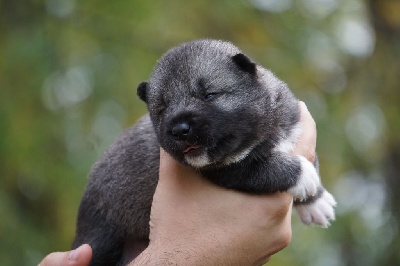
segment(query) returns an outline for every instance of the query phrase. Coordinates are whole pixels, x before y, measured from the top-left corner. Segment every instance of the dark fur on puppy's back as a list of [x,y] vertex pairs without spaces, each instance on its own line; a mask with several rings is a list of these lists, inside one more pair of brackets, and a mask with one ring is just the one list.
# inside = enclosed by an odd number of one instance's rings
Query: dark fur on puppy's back
[[221,186],[251,193],[271,193],[277,191],[289,191],[297,201],[304,201],[298,208],[302,221],[308,224],[312,222],[326,227],[334,216],[332,207],[335,203],[332,196],[321,186],[317,171],[313,165],[301,156],[294,156],[289,153],[297,140],[300,130],[298,102],[287,86],[270,72],[254,62],[231,43],[212,40],[199,40],[183,44],[168,51],[158,62],[148,82],[142,82],[138,87],[137,94],[147,104],[149,113],[121,135],[92,168],[89,181],[80,205],[74,248],[85,242],[93,247],[93,265],[113,265],[127,262],[140,252],[148,242],[149,228],[148,224],[152,199],[158,179],[160,145],[180,163],[197,169],[204,177]]

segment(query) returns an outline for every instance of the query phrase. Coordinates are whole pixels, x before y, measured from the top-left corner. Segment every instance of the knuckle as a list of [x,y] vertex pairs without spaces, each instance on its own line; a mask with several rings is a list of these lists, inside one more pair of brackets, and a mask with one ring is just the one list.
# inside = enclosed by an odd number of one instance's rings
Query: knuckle
[[314,149],[310,149],[306,154],[306,158],[312,163],[314,163],[315,159],[315,151]]
[[287,247],[290,243],[292,238],[292,234],[291,229],[286,229],[282,234],[280,244],[282,249]]
[[273,245],[274,247],[272,254],[274,254],[282,250],[287,247],[290,243],[292,238],[292,232],[290,226],[289,228],[283,227],[279,234],[276,237],[276,239]]

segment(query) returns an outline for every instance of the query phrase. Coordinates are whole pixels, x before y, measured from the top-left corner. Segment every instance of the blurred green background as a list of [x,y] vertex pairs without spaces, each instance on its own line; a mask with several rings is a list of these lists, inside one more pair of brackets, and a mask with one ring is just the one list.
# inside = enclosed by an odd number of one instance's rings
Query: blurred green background
[[148,78],[157,59],[168,49],[185,41],[206,37],[232,41],[251,57],[289,84],[294,93],[307,104],[318,125],[318,145],[323,183],[338,199],[337,220],[328,230],[302,226],[297,216],[293,215],[293,237],[290,246],[272,258],[270,265],[400,265],[400,240],[399,236],[400,198],[397,194],[400,187],[400,0],[238,0],[170,1],[76,0],[0,0],[0,265],[35,265],[49,252],[69,249],[74,235],[77,210],[91,165],[123,129],[131,125],[146,111],[146,106],[136,98],[136,85]]

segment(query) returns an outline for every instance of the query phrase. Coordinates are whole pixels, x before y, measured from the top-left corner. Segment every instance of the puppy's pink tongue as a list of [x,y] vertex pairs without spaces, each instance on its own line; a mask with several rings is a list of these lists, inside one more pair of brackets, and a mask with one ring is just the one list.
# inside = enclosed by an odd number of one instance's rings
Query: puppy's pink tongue
[[193,145],[194,146],[189,146],[184,149],[183,151],[184,153],[188,153],[189,151],[194,150],[198,148],[199,148],[199,146]]

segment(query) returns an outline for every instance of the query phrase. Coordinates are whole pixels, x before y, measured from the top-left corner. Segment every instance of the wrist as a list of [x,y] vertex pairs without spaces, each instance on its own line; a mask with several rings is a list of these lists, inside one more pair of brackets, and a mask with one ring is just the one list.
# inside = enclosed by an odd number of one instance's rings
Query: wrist
[[[166,244],[158,244],[152,243],[133,261],[129,264],[130,266],[141,265],[150,265],[154,266],[163,265],[194,265],[192,266],[201,265],[240,265],[230,260],[237,256],[227,256],[224,251],[226,248],[218,247],[209,248],[213,245],[207,245],[205,250],[203,245],[196,245],[196,240],[186,241],[187,243],[179,244],[170,242]],[[218,254],[214,254],[216,250],[218,250]],[[192,243],[188,245],[188,242]]]
[[204,265],[204,261],[200,264],[200,260],[193,255],[192,253],[196,254],[196,252],[191,252],[192,249],[186,246],[185,249],[179,245],[171,246],[171,244],[161,245],[151,244],[137,257],[129,264],[130,266],[141,265],[150,265],[154,266],[163,265],[188,265],[186,264],[194,265]]

